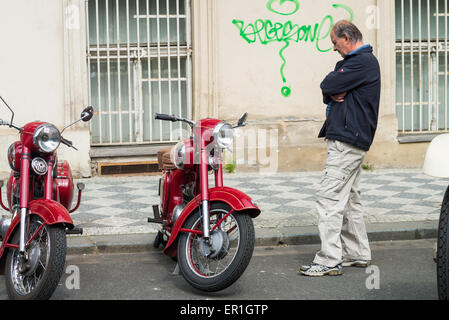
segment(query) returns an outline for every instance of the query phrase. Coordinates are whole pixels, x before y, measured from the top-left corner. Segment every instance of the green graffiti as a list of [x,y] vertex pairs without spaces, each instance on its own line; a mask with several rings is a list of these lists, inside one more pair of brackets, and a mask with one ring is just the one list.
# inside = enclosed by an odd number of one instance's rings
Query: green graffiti
[[348,20],[351,22],[355,21],[354,20],[354,13],[352,9],[348,6],[341,4],[333,4],[332,6],[335,8],[342,8],[348,12],[350,16]]
[[284,83],[286,82],[286,79],[284,75],[284,69],[286,64],[286,60],[284,56],[283,55],[284,50],[290,45],[290,43],[289,41],[285,41],[285,46],[280,50],[279,54],[283,62],[282,66],[281,67],[281,76]]
[[282,86],[281,93],[284,97],[289,97],[291,93],[291,88],[288,86],[284,86],[283,88]]
[[[294,14],[299,10],[300,6],[300,4],[298,0],[270,0],[267,4],[266,6],[269,11],[282,15],[290,15]],[[275,4],[281,7],[282,8],[275,9],[277,8],[273,8],[273,4]],[[292,9],[292,5],[294,6],[293,11]],[[287,5],[283,4],[287,3]]]
[[[232,22],[239,31],[241,38],[249,44],[259,43],[263,45],[267,45],[274,42],[284,43],[283,47],[279,50],[279,55],[282,61],[280,72],[281,78],[284,84],[281,90],[281,94],[285,97],[291,96],[291,88],[286,85],[287,81],[285,75],[285,70],[287,63],[283,52],[289,47],[292,42],[297,43],[314,43],[316,50],[322,53],[328,52],[332,50],[332,46],[326,49],[322,49],[321,42],[329,37],[334,24],[334,17],[330,14],[324,16],[322,20],[312,25],[301,25],[294,23],[290,20],[285,22],[274,22],[268,19],[258,19],[253,23],[246,23],[242,20],[234,19]],[[297,12],[300,5],[298,0],[269,0],[266,6],[269,11],[282,15],[291,15]],[[333,4],[332,7],[336,9],[341,9],[345,11],[349,14],[348,20],[352,22],[354,18],[354,12],[350,7],[340,4]],[[283,6],[287,2],[296,6],[293,11],[290,5],[289,10],[285,6],[285,11],[281,12],[273,8],[273,3]]]

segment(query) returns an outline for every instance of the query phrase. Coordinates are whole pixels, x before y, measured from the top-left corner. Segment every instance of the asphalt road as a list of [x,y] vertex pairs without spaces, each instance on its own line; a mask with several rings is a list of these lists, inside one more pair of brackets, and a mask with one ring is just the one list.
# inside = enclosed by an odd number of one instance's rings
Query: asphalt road
[[[257,247],[249,266],[241,278],[232,286],[218,293],[203,293],[189,286],[181,276],[171,274],[177,264],[160,251],[152,251],[136,253],[77,255],[67,256],[66,272],[62,277],[59,285],[52,298],[60,300],[126,300],[130,299],[145,300],[263,300],[290,300],[303,299],[334,300],[385,300],[396,299],[403,300],[416,299],[420,300],[437,299],[436,278],[436,266],[432,259],[434,240],[415,240],[411,241],[379,242],[371,244],[373,253],[373,267],[369,269],[345,268],[343,276],[333,277],[312,278],[301,276],[296,269],[297,265],[311,262],[318,245],[266,247]],[[0,280],[0,299],[7,299],[3,275]]]

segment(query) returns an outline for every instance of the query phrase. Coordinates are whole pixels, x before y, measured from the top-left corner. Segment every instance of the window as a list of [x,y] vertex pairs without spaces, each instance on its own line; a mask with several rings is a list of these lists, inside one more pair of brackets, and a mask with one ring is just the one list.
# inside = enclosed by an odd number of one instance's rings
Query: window
[[448,0],[395,0],[396,22],[396,113],[399,120],[398,127],[399,134],[434,133],[447,132],[449,123],[448,114],[448,6]]
[[154,113],[165,113],[185,117],[191,117],[190,27],[189,0],[89,0],[86,5],[87,19],[87,58],[88,70],[89,102],[98,112],[91,122],[92,145],[119,145],[142,144],[177,141],[183,137],[182,130],[186,131],[185,124],[175,124],[154,120]]

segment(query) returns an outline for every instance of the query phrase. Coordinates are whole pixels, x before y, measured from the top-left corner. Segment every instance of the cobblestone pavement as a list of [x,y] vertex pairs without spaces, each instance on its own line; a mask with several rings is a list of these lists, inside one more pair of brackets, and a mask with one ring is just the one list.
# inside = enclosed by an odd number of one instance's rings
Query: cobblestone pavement
[[[159,227],[147,222],[147,217],[153,217],[152,204],[159,204],[158,189],[159,176],[132,177],[98,177],[76,180],[84,182],[86,186],[80,208],[71,215],[76,225],[84,228],[84,235],[125,234],[156,232]],[[362,201],[365,208],[365,222],[372,223],[438,220],[440,207],[445,190],[449,184],[449,180],[434,178],[424,175],[421,170],[398,170],[387,170],[363,171],[361,183]],[[315,194],[322,172],[296,172],[267,175],[244,173],[224,174],[224,185],[237,188],[245,192],[254,199],[263,212],[254,222],[256,228],[272,228],[310,226],[317,225],[317,214],[315,208]]]

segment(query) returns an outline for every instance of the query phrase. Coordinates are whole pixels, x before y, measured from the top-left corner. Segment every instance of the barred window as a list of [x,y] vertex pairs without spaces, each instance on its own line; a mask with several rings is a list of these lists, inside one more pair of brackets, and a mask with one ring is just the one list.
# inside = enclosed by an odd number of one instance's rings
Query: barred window
[[399,134],[434,133],[447,132],[449,123],[448,111],[448,0],[395,0],[396,38],[396,112],[399,121],[398,126]]
[[87,54],[89,94],[90,102],[98,113],[91,122],[92,145],[144,144],[158,142],[172,142],[182,138],[181,132],[185,125],[163,122],[154,120],[154,113],[166,113],[184,117],[191,117],[190,26],[189,1],[185,0],[89,0],[86,5],[88,50]]

